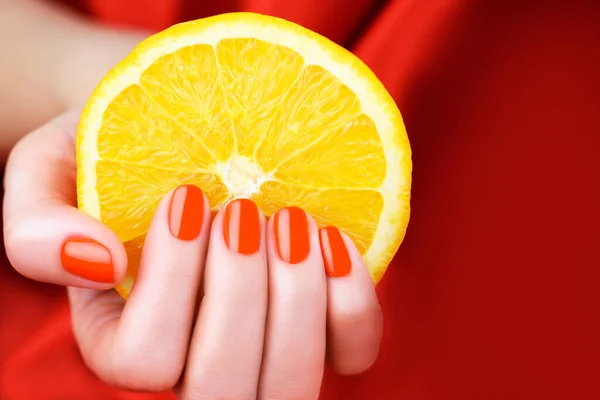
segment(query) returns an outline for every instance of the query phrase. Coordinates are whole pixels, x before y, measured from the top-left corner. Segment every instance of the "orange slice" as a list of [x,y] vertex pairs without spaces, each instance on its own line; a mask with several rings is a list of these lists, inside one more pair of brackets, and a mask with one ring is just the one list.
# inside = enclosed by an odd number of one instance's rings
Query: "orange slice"
[[145,40],[103,79],[93,93],[82,114],[77,136],[78,188],[78,207],[110,227],[127,246],[129,266],[127,276],[116,288],[126,298],[135,279],[144,238],[158,203],[165,194],[180,184],[191,183],[202,187],[214,211],[236,197],[252,198],[268,217],[283,206],[300,206],[312,215],[320,226],[335,225],[352,238],[363,256],[375,283],[379,281],[403,239],[408,222],[411,179],[411,151],[401,116],[393,100],[375,75],[355,56],[320,35],[282,19],[247,13],[233,13],[176,25]]

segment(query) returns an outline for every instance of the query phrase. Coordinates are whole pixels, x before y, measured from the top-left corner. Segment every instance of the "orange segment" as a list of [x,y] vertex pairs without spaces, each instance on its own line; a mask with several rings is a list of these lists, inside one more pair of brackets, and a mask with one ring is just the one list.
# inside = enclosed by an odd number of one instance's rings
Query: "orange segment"
[[[368,188],[376,189],[380,187],[384,180],[386,172],[386,166],[384,153],[379,135],[373,122],[364,115],[360,115],[339,128],[332,131],[322,137],[318,142],[303,148],[292,156],[280,162],[273,176],[281,181],[311,186],[315,188],[324,187]],[[312,146],[318,148],[313,151]]]
[[281,100],[300,74],[304,63],[302,57],[295,52],[282,46],[278,46],[254,39],[227,39],[217,43],[216,52],[219,62],[221,83],[226,95],[226,101],[236,138],[236,149],[238,154],[250,157],[254,155],[255,148],[272,128],[273,114],[278,112]]
[[[234,138],[226,106],[225,99],[219,80],[216,56],[212,46],[204,45],[196,45],[183,48],[161,58],[154,63],[142,74],[140,82],[146,91],[156,103],[171,120],[176,121],[176,129],[183,130],[188,136],[186,144],[178,145],[182,152],[186,149],[198,154],[198,159],[204,166],[212,164],[212,158],[221,162],[229,158],[234,142]],[[190,148],[189,137],[193,139],[194,147]],[[211,143],[208,149],[206,143]],[[206,151],[212,157],[206,156]]]
[[356,95],[331,74],[321,67],[315,66],[307,66],[287,93],[282,98],[275,114],[272,128],[269,129],[256,154],[258,163],[265,171],[270,172],[277,168],[281,163],[302,151],[325,139],[360,113],[360,106]]
[[[210,153],[203,148],[195,148],[193,154],[187,143],[190,137],[190,133],[184,130],[151,100],[146,92],[139,85],[131,85],[116,97],[107,109],[98,136],[98,151],[100,159],[109,160],[116,160],[144,165],[167,165],[175,169],[187,168],[189,164],[196,163],[198,167],[215,163]],[[141,146],[140,139],[146,140],[146,146]]]
[[352,54],[315,33],[283,20],[254,14],[241,13],[222,15],[174,26],[147,39],[103,79],[92,95],[83,111],[77,136],[78,200],[80,209],[103,222],[125,243],[129,263],[127,277],[116,288],[125,299],[136,279],[144,239],[159,201],[170,191],[181,184],[196,184],[206,193],[213,212],[234,198],[252,198],[267,217],[285,206],[300,206],[312,215],[320,226],[334,225],[353,239],[362,255],[375,283],[379,281],[403,239],[408,222],[412,163],[410,148],[400,113],[390,96],[370,70]]

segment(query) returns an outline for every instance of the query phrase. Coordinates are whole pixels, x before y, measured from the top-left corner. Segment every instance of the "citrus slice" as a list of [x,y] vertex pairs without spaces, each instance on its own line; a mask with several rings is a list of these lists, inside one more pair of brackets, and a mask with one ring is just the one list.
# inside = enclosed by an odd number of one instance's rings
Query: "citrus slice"
[[363,256],[375,284],[379,281],[403,239],[408,222],[412,163],[411,152],[401,115],[393,100],[375,75],[354,55],[318,34],[282,19],[249,13],[232,13],[176,25],[147,39],[105,76],[93,93],[82,114],[77,135],[78,207],[110,227],[126,245],[129,263],[127,276],[116,288],[126,298],[136,277],[143,241],[158,203],[165,194],[180,184],[196,184],[206,193],[213,211],[238,197],[252,198],[267,217],[283,206],[299,206],[311,214],[320,226],[334,225],[351,237]]

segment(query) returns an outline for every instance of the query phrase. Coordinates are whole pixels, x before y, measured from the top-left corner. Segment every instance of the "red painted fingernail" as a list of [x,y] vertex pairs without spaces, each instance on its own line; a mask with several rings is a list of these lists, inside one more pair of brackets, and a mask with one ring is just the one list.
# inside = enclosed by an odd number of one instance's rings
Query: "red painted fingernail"
[[61,249],[61,261],[63,268],[72,274],[93,281],[106,283],[110,283],[114,282],[114,270],[111,253],[107,248],[98,242],[92,239],[80,237],[81,238],[70,238],[65,241]]
[[175,237],[181,240],[188,241],[197,238],[202,229],[204,220],[204,208],[205,204],[202,190],[196,186],[192,185],[184,185],[178,187],[173,193],[171,198],[168,215],[168,223],[171,234]]
[[351,266],[351,262],[347,248],[342,236],[339,230],[333,226],[329,226],[320,230],[320,243],[326,271],[327,275],[334,278],[346,276],[350,272]]
[[257,206],[252,200],[246,199],[238,199],[229,203],[226,208],[223,223],[223,233],[225,242],[228,248],[241,254],[249,255],[257,252],[260,246],[260,225],[259,212]]
[[277,252],[281,260],[290,264],[296,264],[306,259],[310,250],[310,246],[308,226],[308,220],[306,214],[301,208],[295,207],[289,207],[280,210],[275,214],[274,231]]

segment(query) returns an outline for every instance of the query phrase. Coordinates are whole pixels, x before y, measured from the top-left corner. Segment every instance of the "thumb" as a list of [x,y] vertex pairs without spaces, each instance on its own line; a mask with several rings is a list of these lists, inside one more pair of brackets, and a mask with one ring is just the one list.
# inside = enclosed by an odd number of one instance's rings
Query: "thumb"
[[109,289],[124,277],[128,260],[125,250],[117,235],[99,221],[83,213],[76,208],[76,178],[75,133],[79,113],[71,111],[53,120],[25,137],[13,148],[7,163],[5,175],[4,222],[4,237],[7,256],[15,269],[24,276],[43,282],[94,289]]

